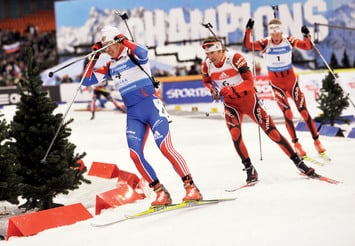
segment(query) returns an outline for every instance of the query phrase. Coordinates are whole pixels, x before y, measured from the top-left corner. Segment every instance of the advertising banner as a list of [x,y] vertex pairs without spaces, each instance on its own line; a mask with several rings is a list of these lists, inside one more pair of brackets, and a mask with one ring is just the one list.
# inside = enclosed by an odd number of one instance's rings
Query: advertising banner
[[[6,87],[0,87],[0,105],[11,105],[19,103],[21,98],[20,94],[16,86],[10,86]],[[51,99],[57,102],[61,101],[61,97],[60,92],[59,85],[55,85],[57,86],[45,86],[43,87],[45,91],[47,91]]]
[[211,94],[208,89],[203,86],[201,79],[191,80],[172,82],[168,82],[162,83],[162,97],[163,101],[167,104],[173,104],[196,103],[201,103],[212,102]]

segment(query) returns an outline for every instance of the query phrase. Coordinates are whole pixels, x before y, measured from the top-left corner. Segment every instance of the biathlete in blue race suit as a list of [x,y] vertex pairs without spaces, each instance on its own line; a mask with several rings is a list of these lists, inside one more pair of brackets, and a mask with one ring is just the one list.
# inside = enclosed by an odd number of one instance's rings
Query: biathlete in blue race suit
[[[116,27],[107,26],[102,29],[101,41],[96,43],[92,46],[92,50],[97,50],[107,45],[112,44],[104,50],[112,58],[104,66],[94,69],[94,65],[100,54],[98,51],[85,68],[87,70],[86,75],[83,81],[83,85],[88,86],[95,84],[103,80],[112,79],[121,95],[127,111],[127,121],[126,136],[130,152],[130,156],[142,177],[148,181],[149,185],[156,193],[156,200],[152,202],[152,206],[157,206],[171,204],[172,200],[169,193],[166,189],[160,182],[153,168],[144,157],[143,151],[150,129],[153,133],[155,141],[161,152],[171,163],[173,167],[182,180],[186,191],[183,201],[194,200],[201,200],[202,196],[199,190],[195,185],[188,167],[184,159],[174,148],[172,144],[167,113],[161,100],[155,95],[156,91],[154,87],[151,79],[146,73],[151,74],[147,48],[126,38]],[[132,60],[134,59],[140,64],[141,68]]]

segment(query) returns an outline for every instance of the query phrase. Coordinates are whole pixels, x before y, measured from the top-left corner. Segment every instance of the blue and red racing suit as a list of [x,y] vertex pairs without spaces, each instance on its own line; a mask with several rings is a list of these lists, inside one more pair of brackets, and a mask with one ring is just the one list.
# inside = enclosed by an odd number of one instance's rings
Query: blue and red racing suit
[[156,92],[151,80],[132,60],[129,55],[134,56],[136,60],[147,73],[150,74],[150,66],[148,58],[148,49],[141,45],[126,39],[122,42],[123,46],[121,53],[118,58],[112,59],[103,66],[94,70],[94,62],[88,64],[86,68],[88,70],[82,84],[88,86],[110,78],[114,81],[115,87],[119,91],[126,106],[127,114],[127,121],[126,136],[130,152],[130,156],[141,175],[148,181],[151,186],[159,181],[155,171],[145,158],[143,151],[149,132],[149,128],[151,129],[156,143],[163,155],[170,161],[178,175],[182,178],[191,174],[184,159],[174,148],[172,144],[167,112],[162,102],[155,94]]

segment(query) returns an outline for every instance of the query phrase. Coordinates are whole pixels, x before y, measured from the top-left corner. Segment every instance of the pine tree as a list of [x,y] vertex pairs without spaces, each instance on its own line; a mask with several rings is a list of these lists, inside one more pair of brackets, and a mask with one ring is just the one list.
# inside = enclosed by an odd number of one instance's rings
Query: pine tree
[[350,68],[350,63],[349,58],[347,54],[346,50],[344,50],[342,61],[342,64],[344,68]]
[[[17,175],[17,171],[18,171],[20,167],[16,160],[16,156],[10,151],[10,145],[12,141],[9,138],[9,126],[5,120],[0,120],[0,200],[5,200],[13,204],[19,204],[18,198],[20,193],[21,181],[21,177]],[[4,115],[0,115],[1,118]]]
[[67,138],[71,135],[71,129],[67,127],[73,120],[63,123],[51,149],[45,161],[41,161],[45,155],[51,142],[55,135],[63,119],[63,115],[58,113],[54,115],[53,111],[57,108],[57,104],[48,97],[48,93],[43,90],[42,82],[39,75],[39,68],[34,64],[31,51],[29,51],[28,66],[26,74],[24,79],[21,83],[19,88],[21,96],[21,100],[17,105],[17,110],[10,126],[10,135],[16,140],[13,146],[14,151],[21,166],[19,173],[23,179],[22,198],[26,199],[26,203],[19,206],[27,210],[36,208],[40,209],[48,209],[59,205],[53,202],[53,198],[60,194],[68,194],[70,190],[78,189],[81,182],[90,183],[90,181],[84,178],[83,173],[87,170],[79,170],[77,161],[84,157],[87,153],[77,154],[74,155],[75,145],[69,142]]
[[335,54],[333,52],[330,59],[330,66],[333,68],[338,68],[340,67],[337,59]]
[[[323,123],[327,123],[329,122],[331,126],[334,126],[335,120],[343,120],[339,117],[341,116],[343,110],[349,106],[349,99],[348,95],[344,95],[344,91],[340,86],[335,80],[333,75],[329,72],[327,76],[322,80],[322,87],[316,100],[319,105],[318,108],[323,112],[320,116],[315,119]],[[345,124],[348,121],[344,120]]]

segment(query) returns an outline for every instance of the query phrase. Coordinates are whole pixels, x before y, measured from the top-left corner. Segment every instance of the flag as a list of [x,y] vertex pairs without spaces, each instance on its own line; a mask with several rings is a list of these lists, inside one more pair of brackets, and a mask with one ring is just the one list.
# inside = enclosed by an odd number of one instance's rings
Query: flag
[[14,53],[20,50],[20,42],[17,41],[17,42],[11,44],[5,45],[3,45],[3,49],[7,55],[8,54]]

